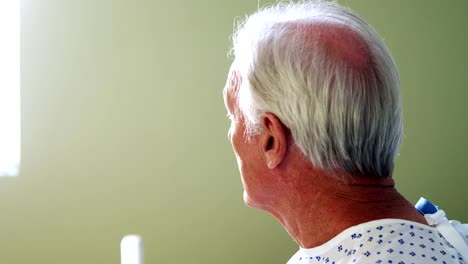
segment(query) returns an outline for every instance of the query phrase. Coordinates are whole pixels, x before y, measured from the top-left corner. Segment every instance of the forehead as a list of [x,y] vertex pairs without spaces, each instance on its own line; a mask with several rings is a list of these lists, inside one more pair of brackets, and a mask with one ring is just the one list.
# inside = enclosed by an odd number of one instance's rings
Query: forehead
[[233,108],[234,99],[238,97],[237,96],[241,81],[241,77],[239,72],[237,71],[232,67],[231,68],[229,72],[226,84],[223,91],[223,94],[225,105],[228,110],[232,110]]

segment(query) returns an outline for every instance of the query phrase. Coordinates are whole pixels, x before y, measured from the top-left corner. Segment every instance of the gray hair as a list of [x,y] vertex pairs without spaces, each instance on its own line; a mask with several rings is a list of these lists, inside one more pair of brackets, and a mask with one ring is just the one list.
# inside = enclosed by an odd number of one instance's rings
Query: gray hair
[[274,113],[290,130],[296,144],[315,166],[326,171],[343,171],[352,175],[367,175],[381,178],[391,176],[403,133],[401,101],[399,93],[399,76],[394,62],[388,50],[374,29],[356,13],[349,9],[332,2],[311,1],[298,3],[281,3],[256,12],[239,25],[233,36],[233,45],[232,52],[235,57],[233,69],[241,78],[238,94],[238,104],[246,120],[247,134],[252,135],[259,132],[261,116],[267,112]]

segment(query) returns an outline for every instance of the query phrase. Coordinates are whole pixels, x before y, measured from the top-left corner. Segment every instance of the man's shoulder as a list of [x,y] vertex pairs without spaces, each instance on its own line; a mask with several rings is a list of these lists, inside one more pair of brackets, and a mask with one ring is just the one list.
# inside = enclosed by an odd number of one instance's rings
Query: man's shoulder
[[391,260],[395,263],[428,263],[432,262],[443,263],[460,263],[460,257],[457,252],[444,238],[435,228],[425,225],[409,221],[396,219],[384,219],[361,224],[347,229],[331,240],[323,245],[309,249],[301,249],[289,260],[288,264],[304,263],[386,263]]

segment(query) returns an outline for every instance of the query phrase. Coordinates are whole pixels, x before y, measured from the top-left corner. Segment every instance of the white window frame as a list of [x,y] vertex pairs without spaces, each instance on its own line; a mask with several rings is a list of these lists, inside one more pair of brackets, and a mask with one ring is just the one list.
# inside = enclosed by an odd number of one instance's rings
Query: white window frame
[[20,142],[21,136],[20,123],[20,5],[19,0],[0,0],[0,176],[18,176],[20,159]]

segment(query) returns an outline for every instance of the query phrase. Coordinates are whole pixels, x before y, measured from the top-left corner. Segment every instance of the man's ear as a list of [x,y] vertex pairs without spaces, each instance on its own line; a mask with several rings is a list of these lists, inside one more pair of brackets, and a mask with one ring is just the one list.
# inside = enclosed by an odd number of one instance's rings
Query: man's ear
[[262,119],[262,130],[260,140],[263,155],[264,155],[268,168],[272,169],[277,167],[285,158],[287,152],[288,144],[288,135],[289,131],[283,124],[275,114],[269,113],[265,113]]

